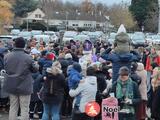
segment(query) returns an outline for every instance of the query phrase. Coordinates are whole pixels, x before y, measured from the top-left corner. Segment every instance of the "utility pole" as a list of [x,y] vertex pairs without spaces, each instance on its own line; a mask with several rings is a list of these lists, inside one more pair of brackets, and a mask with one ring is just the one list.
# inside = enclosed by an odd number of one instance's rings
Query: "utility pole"
[[158,0],[159,10],[159,14],[158,12],[159,17],[158,22],[158,33],[160,33],[160,0]]

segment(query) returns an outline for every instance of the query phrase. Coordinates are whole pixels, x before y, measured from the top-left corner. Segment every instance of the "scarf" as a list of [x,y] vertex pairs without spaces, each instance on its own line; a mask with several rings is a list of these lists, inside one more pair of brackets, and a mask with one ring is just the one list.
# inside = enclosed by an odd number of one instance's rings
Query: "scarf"
[[[121,99],[126,98],[133,99],[133,83],[130,77],[126,82],[123,82],[119,79],[118,78],[116,89],[116,97],[117,99]],[[128,109],[130,113],[135,114],[135,112],[134,107],[127,104],[124,104],[122,107],[122,109]],[[124,89],[125,87],[125,91]]]
[[154,59],[158,56],[157,53],[153,53],[155,54],[151,53],[149,57],[150,57],[150,59],[151,63],[150,61],[151,65],[154,63]]

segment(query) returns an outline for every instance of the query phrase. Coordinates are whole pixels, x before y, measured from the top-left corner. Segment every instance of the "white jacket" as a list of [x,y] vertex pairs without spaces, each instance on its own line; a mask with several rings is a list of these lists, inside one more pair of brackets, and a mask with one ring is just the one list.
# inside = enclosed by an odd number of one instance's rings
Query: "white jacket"
[[75,97],[73,104],[73,109],[74,107],[74,105],[76,100],[76,96],[79,95],[80,95],[81,98],[80,103],[79,109],[81,113],[84,113],[85,111],[85,106],[88,102],[95,101],[95,99],[97,91],[97,78],[94,76],[86,76],[86,78],[84,78],[84,82],[83,83],[79,83],[78,87],[75,89],[71,89],[69,92],[69,93],[71,97]]

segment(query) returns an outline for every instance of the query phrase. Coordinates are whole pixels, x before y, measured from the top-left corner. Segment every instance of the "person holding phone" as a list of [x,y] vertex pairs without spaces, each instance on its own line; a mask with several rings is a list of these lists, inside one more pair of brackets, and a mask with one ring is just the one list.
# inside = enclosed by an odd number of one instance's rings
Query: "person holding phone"
[[136,109],[135,111],[136,106],[136,104],[137,106],[139,102],[140,103],[141,98],[137,83],[136,83],[133,81],[132,80],[129,76],[130,73],[128,68],[126,67],[121,67],[119,71],[119,77],[117,81],[113,84],[111,93],[114,93],[116,98],[118,99],[118,104],[120,107],[119,116],[119,120],[136,120]]

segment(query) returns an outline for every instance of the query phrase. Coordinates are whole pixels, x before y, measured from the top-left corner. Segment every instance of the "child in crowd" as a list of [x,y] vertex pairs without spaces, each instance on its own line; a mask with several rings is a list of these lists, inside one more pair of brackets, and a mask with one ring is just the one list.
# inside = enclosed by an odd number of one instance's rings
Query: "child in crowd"
[[36,113],[37,112],[40,120],[42,117],[43,110],[43,106],[41,100],[39,98],[37,93],[39,92],[42,86],[41,80],[42,82],[43,77],[38,71],[37,73],[33,73],[32,76],[34,80],[33,83],[33,93],[31,95],[30,107],[29,105],[30,109],[29,114],[30,115],[30,119],[32,120],[34,117],[34,113]]
[[[77,88],[79,83],[82,82],[83,82],[81,73],[82,71],[81,67],[79,63],[74,63],[74,64],[68,67],[67,76],[68,74],[68,83],[69,89],[76,89]],[[81,97],[80,95],[76,96],[75,107],[76,109],[77,107],[76,111],[78,112],[79,111],[78,107],[79,109],[80,99],[81,101]]]

